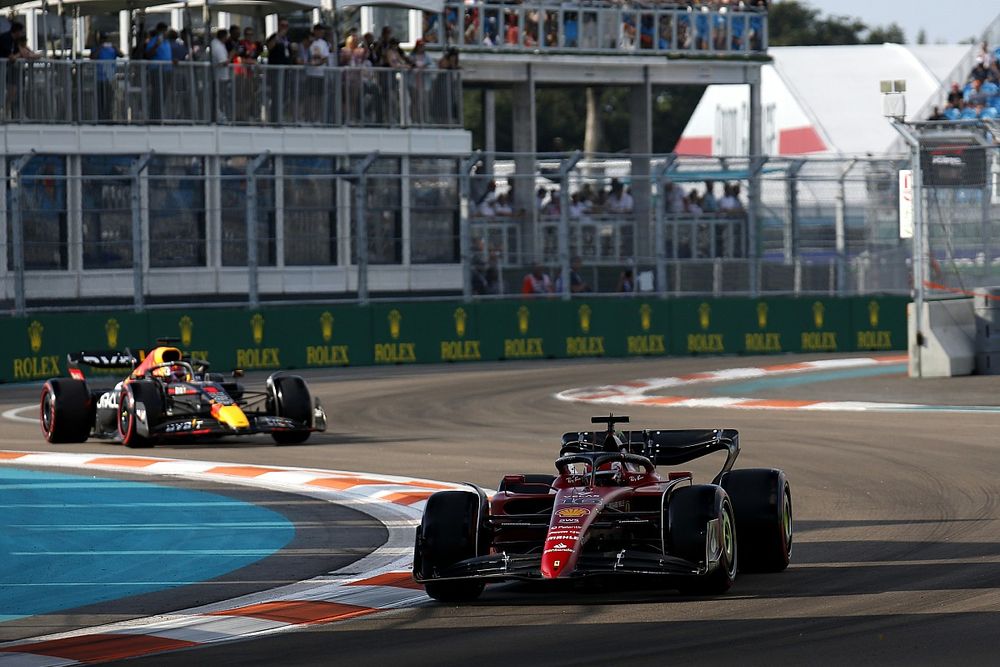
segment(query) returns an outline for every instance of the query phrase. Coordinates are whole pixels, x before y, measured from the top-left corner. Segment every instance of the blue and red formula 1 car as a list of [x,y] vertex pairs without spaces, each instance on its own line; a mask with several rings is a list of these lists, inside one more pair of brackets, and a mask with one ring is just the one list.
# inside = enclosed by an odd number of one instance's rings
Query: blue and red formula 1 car
[[[326,430],[326,415],[317,397],[313,398],[305,381],[298,376],[277,372],[268,377],[263,390],[249,390],[234,379],[227,381],[222,374],[210,373],[206,362],[185,357],[177,347],[161,345],[152,349],[140,362],[129,352],[83,352],[68,355],[71,377],[49,379],[43,387],[40,404],[40,421],[44,437],[51,443],[83,442],[92,437],[119,441],[128,447],[151,447],[158,441],[202,439],[267,433],[279,444],[303,443],[313,432]],[[79,366],[109,369],[131,369],[126,377],[109,389],[91,389]]]
[[[607,430],[566,433],[555,465],[558,473],[505,475],[492,499],[479,487],[436,492],[429,498],[416,537],[413,574],[431,597],[443,601],[468,601],[481,595],[486,582],[505,580],[564,580],[599,575],[658,576],[683,592],[713,594],[728,591],[740,571],[777,572],[787,568],[792,550],[792,507],[790,487],[782,470],[773,469],[731,469],[740,451],[738,432],[728,429],[615,431],[614,424],[629,422],[628,416],[593,417],[592,422],[607,424]],[[714,452],[725,452],[725,463],[710,484],[694,484],[692,472],[659,472],[658,467],[681,465]]]

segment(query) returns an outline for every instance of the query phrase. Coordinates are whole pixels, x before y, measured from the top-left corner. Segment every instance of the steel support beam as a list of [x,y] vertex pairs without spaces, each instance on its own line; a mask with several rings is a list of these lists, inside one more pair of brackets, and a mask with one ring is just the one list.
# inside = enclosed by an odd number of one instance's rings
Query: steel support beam
[[467,303],[471,301],[472,295],[471,265],[473,258],[471,250],[470,215],[471,202],[470,181],[472,171],[480,160],[482,155],[482,151],[475,151],[461,163],[460,174],[460,186],[461,190],[459,239],[460,245],[460,260],[462,268],[462,289],[463,301]]
[[258,203],[256,181],[257,183],[257,172],[271,154],[265,151],[250,161],[246,168],[246,232],[248,284],[248,303],[250,308],[258,308],[260,304],[259,287],[258,227]]
[[570,279],[571,263],[569,243],[569,207],[570,203],[569,186],[569,173],[583,157],[582,151],[577,150],[561,162],[559,169],[560,183],[560,217],[558,233],[558,253],[562,279],[561,286],[561,299],[568,301],[571,297],[571,290]]
[[144,278],[145,268],[143,248],[144,244],[142,229],[142,205],[141,186],[142,172],[145,171],[153,153],[147,153],[137,158],[130,166],[129,170],[130,182],[130,198],[131,218],[134,301],[133,307],[136,312],[142,312],[144,308]]
[[369,255],[366,206],[367,186],[367,173],[380,154],[376,151],[368,154],[351,172],[351,177],[354,181],[355,189],[355,238],[357,261],[357,274],[358,301],[363,305],[368,303],[369,297],[368,277]]
[[35,150],[21,156],[11,163],[10,170],[10,208],[11,230],[12,267],[14,274],[14,289],[15,315],[23,316],[26,311],[24,248],[23,222],[21,213],[22,199],[22,177],[21,173],[27,164],[35,156]]

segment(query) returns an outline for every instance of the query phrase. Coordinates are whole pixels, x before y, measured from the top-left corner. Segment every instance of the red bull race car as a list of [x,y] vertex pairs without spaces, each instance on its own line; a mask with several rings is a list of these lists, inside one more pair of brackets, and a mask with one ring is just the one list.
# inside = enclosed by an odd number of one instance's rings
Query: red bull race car
[[[232,380],[226,380],[222,374],[209,372],[207,362],[188,358],[176,347],[161,344],[145,355],[141,362],[129,352],[82,352],[69,354],[70,378],[52,378],[44,384],[40,404],[40,422],[44,438],[51,443],[85,442],[90,437],[119,441],[128,447],[150,447],[160,441],[183,439],[208,439],[266,433],[278,444],[303,443],[313,432],[326,430],[326,416],[318,398],[313,398],[306,383],[300,376],[278,372],[269,376],[262,391],[249,390],[234,379],[243,373],[236,371]],[[105,369],[132,369],[126,377],[109,389],[91,389],[80,366]]]
[[[480,487],[438,492],[429,497],[416,537],[412,574],[432,598],[450,603],[477,599],[487,582],[510,580],[546,581],[622,575],[662,577],[669,586],[691,594],[719,594],[731,588],[739,571],[776,572],[786,569],[792,552],[792,504],[790,488],[783,471],[776,469],[732,469],[740,450],[738,431],[727,429],[615,431],[614,424],[629,422],[628,416],[593,417],[592,422],[607,424],[607,430],[566,433],[555,465],[558,474],[518,474],[505,476],[491,499]],[[711,483],[696,485],[691,472],[676,470],[661,472],[660,467],[678,466],[714,452],[724,452],[726,461]]]

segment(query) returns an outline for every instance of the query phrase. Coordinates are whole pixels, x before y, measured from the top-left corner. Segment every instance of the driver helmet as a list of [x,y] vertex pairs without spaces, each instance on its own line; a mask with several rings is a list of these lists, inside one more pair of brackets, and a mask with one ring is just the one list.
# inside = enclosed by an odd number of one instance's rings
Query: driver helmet
[[162,369],[162,376],[165,382],[170,383],[188,382],[188,375],[187,370],[182,364],[171,364],[171,365]]

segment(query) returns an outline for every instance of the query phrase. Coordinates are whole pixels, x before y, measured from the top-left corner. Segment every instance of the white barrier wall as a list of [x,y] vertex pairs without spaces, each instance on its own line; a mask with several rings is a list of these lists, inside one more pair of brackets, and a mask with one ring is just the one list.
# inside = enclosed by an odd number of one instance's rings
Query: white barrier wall
[[[975,342],[976,328],[973,301],[971,298],[924,302],[922,318],[923,347],[917,348],[914,312],[915,304],[908,304],[908,331],[909,377],[948,377],[973,374],[975,366]],[[917,358],[918,352],[920,372],[918,373]]]

